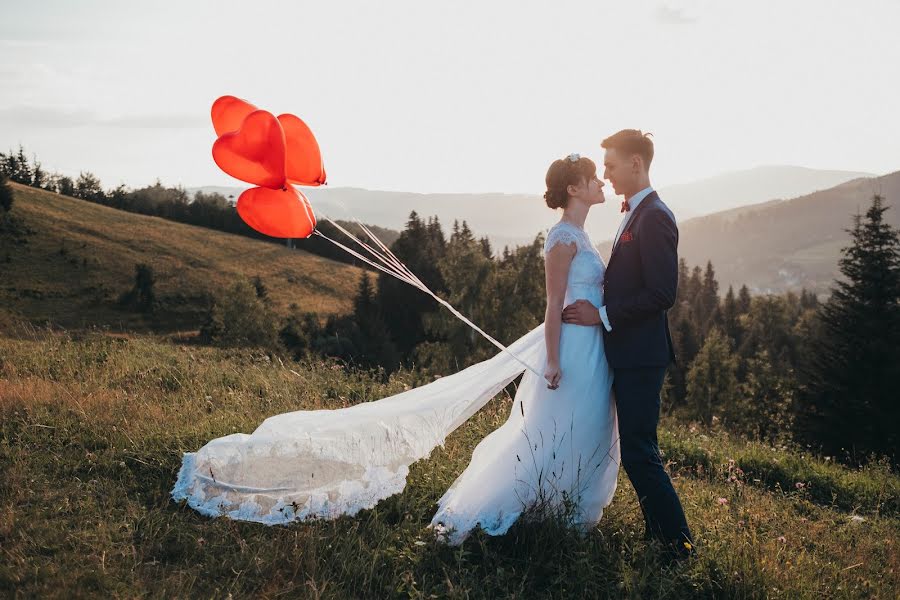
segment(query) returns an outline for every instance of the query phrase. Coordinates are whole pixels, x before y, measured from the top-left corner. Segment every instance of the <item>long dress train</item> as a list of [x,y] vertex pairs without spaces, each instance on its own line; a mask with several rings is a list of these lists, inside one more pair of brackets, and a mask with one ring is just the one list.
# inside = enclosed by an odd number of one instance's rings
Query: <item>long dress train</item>
[[[234,434],[213,440],[194,453],[186,453],[172,495],[203,514],[277,525],[310,518],[334,518],[359,512],[404,489],[410,465],[424,457],[525,369],[520,362],[503,351],[492,358],[418,388],[383,399],[336,410],[297,411],[268,418],[251,434]],[[612,374],[605,357],[599,328],[562,325],[560,349],[562,379],[558,390],[549,390],[544,382],[529,371],[524,375],[507,422],[479,443],[467,468],[442,497],[431,524],[449,543],[460,543],[477,525],[495,536],[504,533],[527,508],[535,506],[565,510],[583,528],[597,522],[615,490],[619,459],[615,406],[611,397]],[[561,221],[549,231],[545,251],[558,243],[575,243],[577,252],[569,272],[566,302],[582,298],[601,306],[603,263],[584,231]],[[508,350],[528,364],[542,366],[546,359],[543,324],[513,343]]]

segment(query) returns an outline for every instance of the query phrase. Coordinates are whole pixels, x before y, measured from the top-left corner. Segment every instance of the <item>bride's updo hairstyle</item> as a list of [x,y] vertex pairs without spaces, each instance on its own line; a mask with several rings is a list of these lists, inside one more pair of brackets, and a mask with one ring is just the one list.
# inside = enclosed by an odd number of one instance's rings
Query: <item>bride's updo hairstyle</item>
[[569,198],[567,189],[569,185],[577,185],[586,180],[592,179],[596,174],[596,165],[591,159],[573,154],[565,158],[556,160],[552,163],[547,172],[545,180],[547,189],[544,196],[547,206],[552,209],[565,208]]

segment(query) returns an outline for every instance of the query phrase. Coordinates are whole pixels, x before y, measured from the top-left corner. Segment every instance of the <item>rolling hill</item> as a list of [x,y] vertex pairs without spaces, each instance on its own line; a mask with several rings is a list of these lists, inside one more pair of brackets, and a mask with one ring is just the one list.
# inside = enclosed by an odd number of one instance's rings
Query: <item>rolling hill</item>
[[[539,232],[545,231],[557,221],[558,215],[547,208],[542,198],[536,194],[483,193],[479,194],[426,194],[329,187],[304,189],[317,211],[336,219],[347,219],[352,215],[364,222],[392,229],[403,229],[411,211],[415,210],[422,216],[438,215],[447,233],[454,220],[465,220],[477,236],[487,236],[496,249],[530,243]],[[685,184],[661,187],[660,193],[680,220],[750,204],[781,198],[791,198],[823,189],[869,174],[845,171],[827,171],[788,166],[769,166],[723,174],[715,177]],[[611,189],[607,187],[607,205],[594,208],[585,227],[595,241],[613,238],[620,221],[618,209],[621,198],[613,197]],[[244,188],[232,187],[188,188],[189,193],[200,190],[237,198]]]
[[696,217],[772,200],[793,198],[820,190],[828,189],[854,179],[873,177],[872,173],[812,169],[800,167],[775,165],[758,167],[724,174],[690,183],[667,186],[660,190],[661,196],[681,221]]
[[[900,171],[880,177],[858,179],[824,190],[783,201],[774,201],[734,209],[681,222],[679,253],[690,264],[705,264],[708,259],[713,261],[723,292],[730,285],[740,286],[745,283],[756,293],[777,292],[805,288],[825,294],[839,273],[838,264],[841,249],[849,244],[850,236],[845,230],[852,226],[852,216],[866,211],[875,192],[881,194],[891,208],[885,213],[886,222],[900,228]],[[606,241],[600,248],[603,255],[608,257],[611,243]]]
[[[10,215],[16,220],[16,232],[0,232],[0,311],[34,322],[50,322],[68,328],[99,325],[120,329],[197,329],[210,293],[226,289],[235,278],[259,275],[268,289],[274,311],[285,315],[293,302],[304,311],[329,314],[348,311],[361,271],[351,266],[274,244],[147,216],[135,214],[12,183],[15,199]],[[151,318],[117,307],[118,296],[133,286],[135,264],[148,263],[156,274],[156,295],[165,308],[162,316]]]

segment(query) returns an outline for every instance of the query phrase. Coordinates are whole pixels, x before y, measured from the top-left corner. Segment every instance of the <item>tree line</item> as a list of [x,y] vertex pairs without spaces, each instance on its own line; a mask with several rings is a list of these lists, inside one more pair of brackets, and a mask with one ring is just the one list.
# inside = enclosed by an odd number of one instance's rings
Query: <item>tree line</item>
[[[154,185],[136,189],[129,188],[123,184],[111,189],[104,189],[100,179],[89,171],[83,171],[75,178],[47,171],[34,154],[30,160],[21,144],[18,150],[0,154],[0,176],[21,184],[100,204],[125,211],[157,217],[275,243],[280,241],[259,233],[247,226],[238,214],[232,202],[221,194],[197,192],[191,195],[182,186],[166,187],[158,179]],[[314,236],[307,239],[291,240],[291,246],[315,254],[349,264],[357,264],[356,260],[327,241]],[[321,222],[316,227],[330,237],[341,237],[340,231],[328,222]],[[376,227],[381,234],[386,231]]]
[[[842,277],[824,303],[808,291],[778,295],[751,295],[746,285],[721,295],[712,262],[703,268],[680,262],[678,295],[669,316],[678,361],[670,367],[663,393],[664,410],[674,417],[776,444],[803,444],[844,461],[860,463],[874,456],[888,456],[896,466],[900,412],[895,389],[900,363],[900,244],[898,232],[882,221],[886,207],[878,196],[864,217],[857,217],[841,265]],[[497,350],[424,293],[383,274],[375,280],[366,272],[360,281],[350,314],[329,317],[325,322],[295,306],[287,319],[279,320],[268,306],[266,286],[259,278],[238,282],[214,301],[201,331],[204,341],[216,344],[278,346],[300,356],[327,356],[356,368],[375,368],[387,375],[401,367],[414,371],[420,381],[456,371],[490,356]],[[477,239],[465,223],[455,223],[448,238],[436,217],[424,221],[414,212],[391,250],[431,288],[503,342],[511,342],[542,322],[545,307],[542,235],[530,244],[494,255],[488,239]],[[152,297],[152,291],[138,293],[151,275],[138,269],[133,297]]]
[[[746,285],[721,294],[712,261],[701,267],[679,262],[678,297],[668,314],[678,361],[670,367],[663,393],[664,410],[676,417],[773,443],[799,443],[848,462],[862,462],[873,456],[887,456],[898,465],[900,408],[895,387],[900,377],[900,233],[884,221],[885,200],[877,195],[864,215],[856,215],[849,230],[852,243],[842,251],[840,275],[827,299],[821,300],[808,291],[778,295],[752,295]],[[239,282],[212,302],[200,333],[208,343],[259,345],[284,348],[299,356],[331,356],[355,367],[380,369],[386,376],[403,366],[421,375],[421,380],[455,371],[493,355],[494,347],[418,290],[382,273],[374,280],[367,272],[361,279],[350,314],[324,320],[296,308],[282,321],[268,308],[266,284],[258,278]],[[542,322],[545,306],[542,235],[530,244],[495,254],[487,238],[476,239],[465,222],[454,224],[448,237],[436,217],[423,220],[414,211],[391,249],[426,285],[502,342],[510,343]],[[0,177],[120,208],[214,228],[245,227],[228,201],[217,194],[198,194],[191,202],[183,189],[152,186],[138,190],[117,189],[106,192],[89,172],[73,181],[45,173],[36,159],[30,164],[21,148],[18,153],[0,154]],[[120,300],[147,310],[153,307],[152,272],[139,265],[134,289]],[[242,234],[258,237],[251,229]]]
[[[884,222],[885,203],[877,195],[865,215],[857,215],[850,230],[851,244],[842,252],[841,273],[829,298],[822,301],[806,290],[778,295],[752,295],[746,285],[721,295],[713,263],[692,267],[680,261],[677,299],[668,316],[678,359],[669,370],[663,394],[664,411],[677,418],[775,444],[800,444],[847,462],[859,463],[886,455],[896,466],[900,409],[895,388],[900,369],[900,233]],[[350,315],[329,318],[323,325],[314,315],[293,314],[279,331],[272,329],[271,336],[297,354],[327,355],[360,367],[383,369],[386,374],[404,365],[427,377],[453,372],[493,355],[495,348],[421,292],[382,273],[374,283],[367,273],[361,280]],[[545,306],[542,236],[531,244],[494,255],[487,239],[476,239],[465,223],[455,223],[448,238],[435,217],[424,221],[414,212],[392,249],[428,286],[501,341],[511,342],[542,322]]]

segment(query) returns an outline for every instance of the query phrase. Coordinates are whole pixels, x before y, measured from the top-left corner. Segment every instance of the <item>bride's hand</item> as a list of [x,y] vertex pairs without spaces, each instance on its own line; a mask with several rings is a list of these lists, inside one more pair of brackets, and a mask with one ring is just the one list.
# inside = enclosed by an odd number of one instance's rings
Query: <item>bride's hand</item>
[[548,361],[543,375],[548,383],[548,388],[554,390],[558,388],[562,373],[558,363]]

